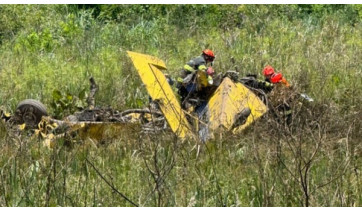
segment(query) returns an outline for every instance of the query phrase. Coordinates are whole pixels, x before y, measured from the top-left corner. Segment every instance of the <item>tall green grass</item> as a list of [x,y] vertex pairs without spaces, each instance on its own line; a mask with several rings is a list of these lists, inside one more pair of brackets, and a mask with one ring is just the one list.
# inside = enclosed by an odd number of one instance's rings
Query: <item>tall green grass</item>
[[[101,174],[105,178],[120,192],[137,205],[142,206],[305,206],[305,195],[301,188],[298,175],[298,158],[294,157],[292,151],[298,151],[297,147],[291,149],[292,142],[302,143],[303,157],[309,157],[317,142],[308,137],[297,140],[276,136],[272,139],[265,134],[259,135],[248,132],[239,136],[213,140],[198,148],[194,142],[182,142],[173,140],[170,135],[160,136],[142,136],[132,140],[125,136],[97,148],[91,144],[76,145],[72,148],[62,145],[61,139],[54,149],[45,148],[41,141],[24,136],[13,140],[2,133],[1,176],[1,206],[133,206],[110,188],[86,160],[91,162]],[[359,169],[361,162],[359,145],[345,137],[334,142],[326,138],[317,138],[322,141],[320,149],[315,157],[308,175],[309,206],[361,206],[361,183]]]
[[[199,55],[204,48],[210,48],[217,54],[214,67],[217,73],[235,69],[243,76],[249,73],[257,74],[261,78],[261,70],[268,63],[284,74],[298,92],[307,93],[315,99],[315,103],[294,117],[300,121],[287,128],[266,117],[239,135],[218,137],[206,144],[197,145],[194,141],[179,142],[170,133],[158,136],[134,135],[121,135],[119,139],[108,141],[98,146],[75,137],[71,146],[61,139],[53,150],[43,146],[42,140],[23,134],[8,133],[4,124],[0,123],[0,206],[133,206],[105,182],[89,162],[93,164],[101,174],[115,188],[139,206],[362,206],[361,187],[362,147],[360,142],[361,114],[361,90],[362,26],[359,11],[355,5],[347,6],[332,14],[329,7],[307,6],[268,5],[184,6],[175,5],[147,7],[143,5],[114,8],[104,5],[96,17],[97,8],[83,9],[73,5],[2,5],[0,9],[2,18],[0,57],[0,104],[12,113],[19,101],[28,98],[38,99],[48,106],[49,113],[54,112],[50,105],[53,99],[52,93],[55,89],[75,95],[89,87],[88,78],[93,75],[100,88],[96,96],[96,103],[100,106],[110,106],[119,110],[142,107],[148,102],[148,95],[125,51],[129,50],[156,56],[165,61],[170,75],[176,77],[183,64],[191,58]],[[210,22],[205,21],[203,11],[208,11]],[[152,18],[140,16],[145,9]],[[180,11],[191,15],[184,18]]]

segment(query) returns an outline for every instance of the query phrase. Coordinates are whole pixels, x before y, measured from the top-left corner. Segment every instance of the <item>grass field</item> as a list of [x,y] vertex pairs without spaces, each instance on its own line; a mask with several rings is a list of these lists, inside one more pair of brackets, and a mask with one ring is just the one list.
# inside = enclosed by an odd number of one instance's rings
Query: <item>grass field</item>
[[[0,5],[0,106],[12,113],[19,102],[27,98],[38,99],[48,107],[49,113],[61,118],[75,112],[84,99],[81,91],[89,91],[88,79],[93,75],[100,87],[95,102],[100,106],[108,106],[120,110],[143,107],[148,101],[148,95],[125,51],[129,50],[156,56],[165,61],[171,77],[176,77],[180,69],[186,61],[200,54],[202,49],[209,48],[216,52],[215,71],[237,70],[241,76],[251,73],[260,75],[264,66],[270,64],[283,74],[298,92],[306,93],[315,99],[314,103],[294,108],[293,124],[288,127],[275,121],[268,115],[238,135],[224,135],[199,146],[193,141],[180,142],[170,133],[159,135],[124,135],[100,145],[74,138],[70,148],[61,138],[53,149],[46,148],[41,140],[28,136],[26,132],[17,136],[8,132],[0,121],[0,206],[349,206],[362,206],[362,145],[361,140],[362,70],[361,66],[362,50],[362,11],[360,5],[314,5],[188,5],[147,5],[97,5],[90,8],[72,5]],[[80,101],[69,101],[65,107],[54,104],[55,90],[65,95],[76,97]]]

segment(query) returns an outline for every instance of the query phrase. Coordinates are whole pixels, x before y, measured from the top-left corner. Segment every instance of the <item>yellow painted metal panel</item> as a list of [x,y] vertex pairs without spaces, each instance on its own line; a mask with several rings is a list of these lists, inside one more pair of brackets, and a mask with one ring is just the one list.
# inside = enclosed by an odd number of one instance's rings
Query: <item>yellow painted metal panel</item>
[[166,66],[163,61],[155,57],[138,53],[127,51],[127,52],[131,59],[143,82],[144,83],[149,94],[153,100],[158,102],[161,110],[165,117],[172,130],[178,137],[183,138],[193,135],[191,127],[186,118],[185,114],[182,110],[180,105],[171,87],[168,83],[166,78],[161,70],[165,70]]
[[141,127],[139,124],[133,123],[118,123],[108,122],[104,123],[98,122],[100,123],[94,122],[79,122],[76,127],[74,125],[74,129],[78,127],[77,131],[79,132],[79,136],[83,139],[90,138],[97,141],[101,141],[111,139],[119,138],[125,135],[129,136],[130,135],[135,135],[141,131]]
[[[141,131],[141,126],[139,123],[135,123],[105,122],[98,122],[80,121],[72,122],[66,121],[62,121],[43,116],[42,119],[38,125],[38,129],[35,131],[35,135],[43,137],[45,139],[44,144],[47,146],[52,148],[55,144],[57,139],[76,132],[82,140],[90,139],[94,142],[99,142],[106,141],[112,139],[116,139],[121,138],[126,135],[128,139],[130,135],[137,136]],[[58,134],[53,134],[56,128],[63,130],[65,130],[65,132]]]
[[[210,119],[209,126],[211,130],[217,130],[221,129],[226,130],[233,130],[233,134],[239,132],[249,125],[264,114],[267,110],[267,108],[263,102],[251,91],[242,84],[240,83],[234,83],[230,78],[224,78],[224,79],[213,95],[210,99],[208,103],[210,114]],[[235,121],[236,115],[248,107],[251,111],[251,113],[244,124],[235,128],[236,129],[231,129]]]
[[244,102],[247,104],[243,106],[249,107],[251,111],[251,115],[247,118],[246,123],[238,127],[233,130],[233,133],[239,133],[249,125],[259,118],[268,111],[268,109],[266,105],[251,91],[241,83],[236,83],[236,87],[237,86],[239,90],[244,90],[244,97],[242,97],[248,100]]

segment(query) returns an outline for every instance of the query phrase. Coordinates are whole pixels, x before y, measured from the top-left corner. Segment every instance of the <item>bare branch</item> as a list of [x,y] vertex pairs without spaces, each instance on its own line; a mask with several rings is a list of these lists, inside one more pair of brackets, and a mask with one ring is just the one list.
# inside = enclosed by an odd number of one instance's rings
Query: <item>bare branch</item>
[[90,164],[91,166],[101,178],[106,184],[112,188],[112,190],[118,194],[123,198],[134,206],[138,207],[138,205],[136,204],[128,198],[122,193],[118,190],[110,183],[109,183],[96,167],[95,167],[93,163],[88,160],[88,158],[86,158],[86,162]]

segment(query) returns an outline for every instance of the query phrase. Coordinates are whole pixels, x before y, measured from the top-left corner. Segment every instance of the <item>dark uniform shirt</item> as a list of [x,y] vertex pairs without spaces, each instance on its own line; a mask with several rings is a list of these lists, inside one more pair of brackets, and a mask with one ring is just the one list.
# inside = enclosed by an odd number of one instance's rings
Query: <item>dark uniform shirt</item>
[[187,67],[188,66],[189,66],[194,70],[199,70],[200,66],[204,65],[206,69],[206,62],[203,56],[198,56],[200,57],[197,57],[193,59],[192,58],[189,62],[188,61],[184,67],[186,70],[191,71],[193,70],[188,70],[191,68]]

